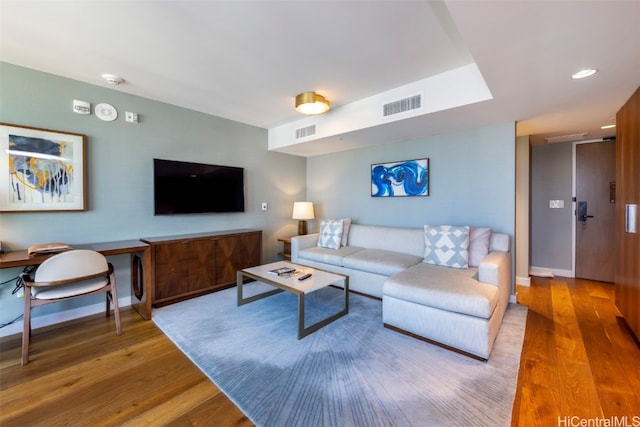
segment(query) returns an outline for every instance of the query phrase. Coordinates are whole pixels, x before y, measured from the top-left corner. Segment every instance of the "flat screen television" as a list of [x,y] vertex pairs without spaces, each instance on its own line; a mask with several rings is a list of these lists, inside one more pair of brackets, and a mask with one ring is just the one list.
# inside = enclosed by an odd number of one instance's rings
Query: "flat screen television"
[[154,159],[154,203],[155,215],[187,214],[192,213],[213,213],[244,212],[244,168],[236,167],[195,163],[170,160]]

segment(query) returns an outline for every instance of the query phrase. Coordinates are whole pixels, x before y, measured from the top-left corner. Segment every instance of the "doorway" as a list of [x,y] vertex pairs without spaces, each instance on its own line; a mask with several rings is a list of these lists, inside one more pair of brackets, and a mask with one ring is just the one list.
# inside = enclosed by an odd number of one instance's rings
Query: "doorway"
[[615,141],[603,141],[601,142],[575,143],[575,150],[575,263],[575,277],[606,282],[614,282],[615,276]]

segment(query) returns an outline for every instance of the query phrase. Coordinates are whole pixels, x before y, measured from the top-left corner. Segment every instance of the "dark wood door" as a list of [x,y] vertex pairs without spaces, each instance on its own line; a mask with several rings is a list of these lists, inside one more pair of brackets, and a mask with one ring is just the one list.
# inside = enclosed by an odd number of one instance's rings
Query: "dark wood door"
[[576,144],[576,196],[577,200],[576,215],[576,250],[575,275],[579,278],[609,282],[614,282],[615,276],[615,141]]
[[[617,135],[616,142],[617,150],[616,159],[618,200],[616,210],[616,254],[617,261],[615,282],[616,286],[616,305],[627,323],[640,340],[640,217],[640,161],[640,87],[617,114]],[[628,206],[637,206],[635,224],[630,224]],[[631,225],[635,225],[636,233],[631,230]]]

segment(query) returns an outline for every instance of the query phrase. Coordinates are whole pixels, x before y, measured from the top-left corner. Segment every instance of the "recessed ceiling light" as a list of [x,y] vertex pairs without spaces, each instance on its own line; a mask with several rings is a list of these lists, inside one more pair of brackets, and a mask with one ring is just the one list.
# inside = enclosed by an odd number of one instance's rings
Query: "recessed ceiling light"
[[592,76],[593,75],[599,71],[595,69],[584,69],[577,72],[570,77],[573,79],[580,79]]
[[611,124],[609,125],[605,125],[601,126],[601,129],[608,129],[615,128],[616,126],[615,124]]

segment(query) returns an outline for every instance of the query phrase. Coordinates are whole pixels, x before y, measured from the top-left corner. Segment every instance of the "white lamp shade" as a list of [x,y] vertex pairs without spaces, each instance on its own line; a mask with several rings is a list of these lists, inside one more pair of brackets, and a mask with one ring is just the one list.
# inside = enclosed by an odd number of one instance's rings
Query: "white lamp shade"
[[310,219],[314,219],[314,210],[312,202],[294,202],[293,212],[292,219],[305,220]]

